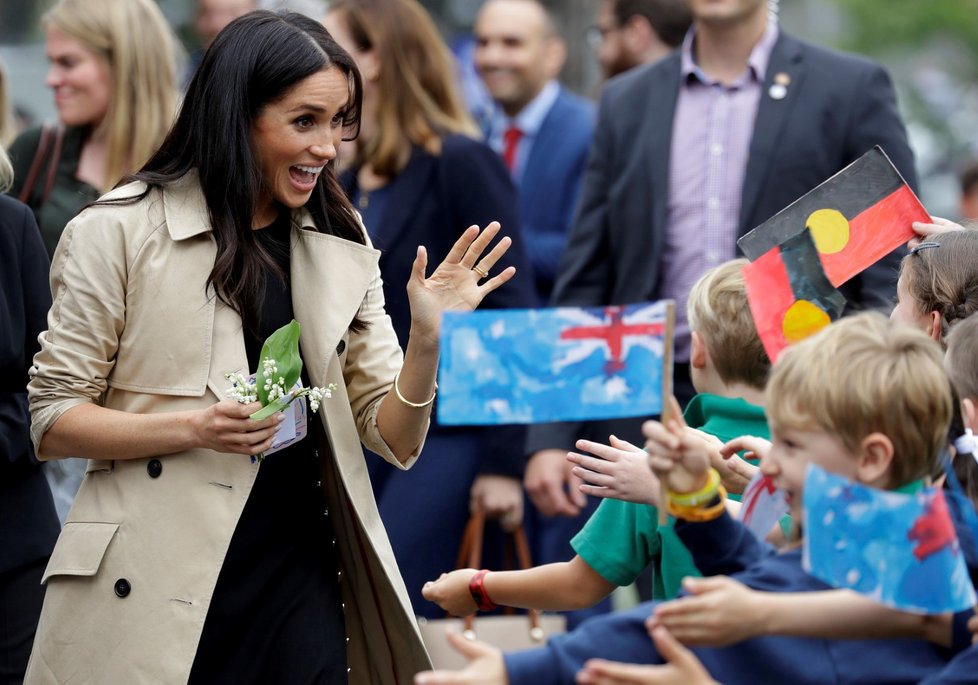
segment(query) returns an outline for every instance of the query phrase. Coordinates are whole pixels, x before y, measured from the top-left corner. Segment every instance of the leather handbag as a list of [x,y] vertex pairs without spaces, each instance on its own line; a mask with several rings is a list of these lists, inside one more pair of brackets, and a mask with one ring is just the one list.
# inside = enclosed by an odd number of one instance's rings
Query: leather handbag
[[[463,619],[459,618],[427,619],[418,617],[420,631],[434,668],[454,670],[464,668],[468,661],[450,645],[446,636],[446,632],[461,632],[467,639],[476,639],[493,645],[503,651],[515,651],[543,646],[551,635],[566,632],[566,618],[560,614],[542,613],[536,610],[527,610],[525,614],[516,614],[512,608],[506,608],[501,615],[469,616]],[[476,513],[471,516],[464,533],[458,556],[457,568],[480,568],[485,521],[483,513]],[[520,526],[507,535],[507,552],[514,548],[519,569],[533,568],[524,529]],[[506,568],[513,569],[512,554],[507,554]]]

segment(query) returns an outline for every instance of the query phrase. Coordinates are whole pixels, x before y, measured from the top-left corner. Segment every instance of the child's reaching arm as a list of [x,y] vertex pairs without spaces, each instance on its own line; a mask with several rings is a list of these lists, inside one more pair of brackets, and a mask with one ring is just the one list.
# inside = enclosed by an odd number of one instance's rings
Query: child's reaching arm
[[684,644],[722,647],[763,635],[847,639],[913,638],[926,640],[944,647],[952,647],[952,614],[922,615],[893,610],[850,590],[831,590],[797,593],[780,593],[756,591],[731,578],[716,576],[709,578],[686,578],[682,584],[688,595],[656,606],[647,624],[650,630],[662,625]]
[[[482,582],[485,592],[491,601],[497,605],[553,611],[565,611],[589,607],[608,596],[617,586],[607,581],[577,555],[570,561],[554,563],[523,570],[491,572],[485,575]],[[465,616],[476,612],[477,606],[468,585],[476,573],[476,569],[461,569],[444,574],[437,580],[426,583],[422,590],[423,597],[437,604],[452,615]]]

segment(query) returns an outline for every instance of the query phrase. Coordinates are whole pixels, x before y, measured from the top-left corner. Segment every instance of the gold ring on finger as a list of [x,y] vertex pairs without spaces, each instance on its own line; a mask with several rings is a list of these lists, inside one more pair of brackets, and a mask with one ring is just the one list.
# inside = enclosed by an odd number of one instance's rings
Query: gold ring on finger
[[488,273],[489,272],[477,265],[473,265],[472,270],[478,274],[483,279],[488,277]]

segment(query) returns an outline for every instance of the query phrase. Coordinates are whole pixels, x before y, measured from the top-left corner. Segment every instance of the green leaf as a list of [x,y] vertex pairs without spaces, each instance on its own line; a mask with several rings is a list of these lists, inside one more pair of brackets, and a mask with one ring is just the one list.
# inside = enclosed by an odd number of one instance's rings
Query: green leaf
[[265,388],[266,379],[263,361],[268,358],[274,359],[278,370],[272,381],[276,381],[280,377],[284,378],[286,391],[291,389],[300,378],[302,367],[302,362],[299,351],[300,324],[293,319],[290,323],[273,332],[266,340],[263,345],[256,375],[256,380],[258,399],[264,407],[268,405],[268,392]]
[[250,419],[257,421],[263,420],[288,407],[292,400],[286,400],[286,398],[279,398],[266,406],[250,415]]

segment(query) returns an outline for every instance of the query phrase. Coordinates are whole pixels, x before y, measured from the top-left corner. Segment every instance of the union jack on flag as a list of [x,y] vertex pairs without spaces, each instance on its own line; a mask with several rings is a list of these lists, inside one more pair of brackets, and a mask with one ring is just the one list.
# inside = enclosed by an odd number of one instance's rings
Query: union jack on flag
[[668,301],[644,304],[595,308],[566,307],[543,309],[487,310],[464,313],[446,311],[442,322],[439,378],[438,421],[444,425],[480,425],[599,419],[660,414],[662,406],[662,382],[664,370]]

